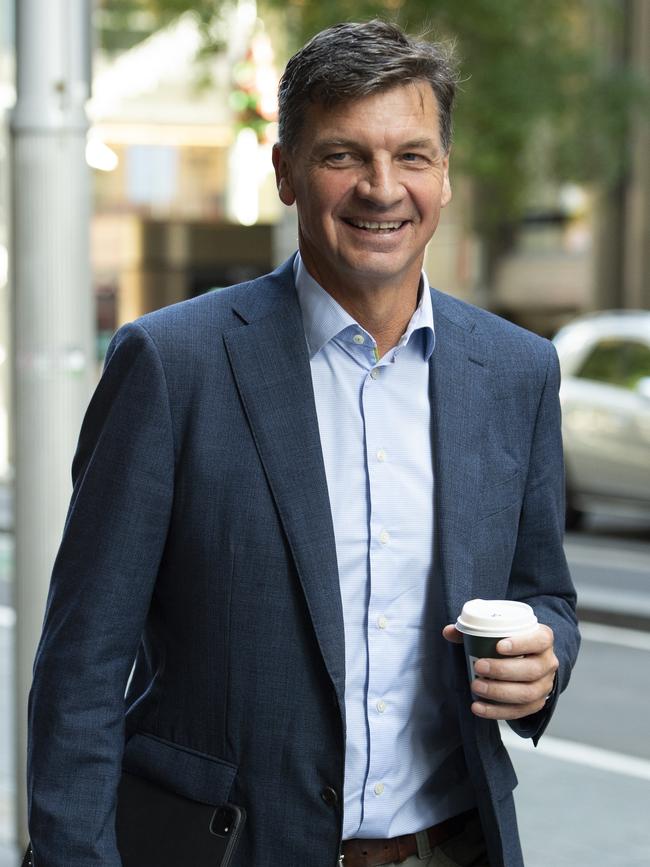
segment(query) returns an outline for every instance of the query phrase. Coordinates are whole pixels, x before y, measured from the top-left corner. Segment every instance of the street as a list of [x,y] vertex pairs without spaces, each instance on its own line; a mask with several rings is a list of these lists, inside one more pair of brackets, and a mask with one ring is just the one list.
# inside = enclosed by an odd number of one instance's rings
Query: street
[[[584,614],[582,650],[572,680],[538,749],[512,734],[504,724],[502,732],[520,780],[516,798],[526,867],[647,867],[650,863],[650,747],[648,728],[647,672],[650,661],[650,525],[602,518],[590,521],[584,532],[567,534],[566,548]],[[11,535],[0,532],[0,867],[15,867],[20,862],[11,844],[13,776],[12,751],[12,636],[14,617],[10,602]]]
[[[639,867],[650,864],[650,826],[647,819],[650,806],[650,740],[647,735],[647,700],[642,684],[647,683],[647,669],[650,658],[650,633],[628,632],[603,636],[587,622],[584,626],[582,651],[568,690],[560,700],[559,707],[537,750],[505,729],[502,733],[520,780],[516,798],[527,867],[552,867],[600,864],[615,867]],[[635,637],[645,639],[645,648],[613,643],[618,639],[624,642]]]
[[647,672],[650,661],[650,528],[648,524],[598,519],[590,522],[585,532],[568,534],[565,546],[585,619],[581,614],[583,644],[569,688],[561,698],[556,713],[537,750],[504,727],[502,733],[521,783],[515,793],[526,867],[647,867],[650,863],[650,742],[647,718]]

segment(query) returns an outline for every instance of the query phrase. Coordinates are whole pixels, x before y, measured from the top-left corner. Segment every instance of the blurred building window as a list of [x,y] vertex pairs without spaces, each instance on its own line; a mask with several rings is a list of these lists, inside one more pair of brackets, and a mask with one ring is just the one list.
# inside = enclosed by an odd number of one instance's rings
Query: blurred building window
[[127,151],[127,191],[129,201],[136,205],[144,205],[154,208],[167,206],[176,197],[179,157],[177,148],[167,146],[131,145]]

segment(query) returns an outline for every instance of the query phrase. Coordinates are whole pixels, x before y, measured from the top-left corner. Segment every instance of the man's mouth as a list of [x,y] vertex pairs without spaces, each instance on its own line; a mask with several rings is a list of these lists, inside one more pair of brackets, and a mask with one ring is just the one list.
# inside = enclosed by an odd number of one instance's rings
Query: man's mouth
[[343,220],[350,225],[360,229],[379,234],[387,234],[398,230],[404,225],[406,221],[371,221],[352,218]]

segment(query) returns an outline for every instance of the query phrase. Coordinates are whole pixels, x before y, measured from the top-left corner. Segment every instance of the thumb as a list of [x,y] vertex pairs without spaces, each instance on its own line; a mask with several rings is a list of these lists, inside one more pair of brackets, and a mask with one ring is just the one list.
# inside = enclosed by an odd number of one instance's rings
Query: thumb
[[442,632],[443,637],[450,642],[458,644],[462,644],[463,640],[463,635],[457,630],[453,624],[448,624],[450,625],[445,626]]

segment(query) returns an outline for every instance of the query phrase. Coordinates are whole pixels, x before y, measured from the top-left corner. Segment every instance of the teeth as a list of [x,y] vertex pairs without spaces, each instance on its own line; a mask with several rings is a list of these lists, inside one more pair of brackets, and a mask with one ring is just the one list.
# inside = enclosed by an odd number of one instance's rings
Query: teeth
[[402,225],[402,221],[375,222],[352,219],[350,221],[355,227],[373,230],[380,230],[397,229]]

